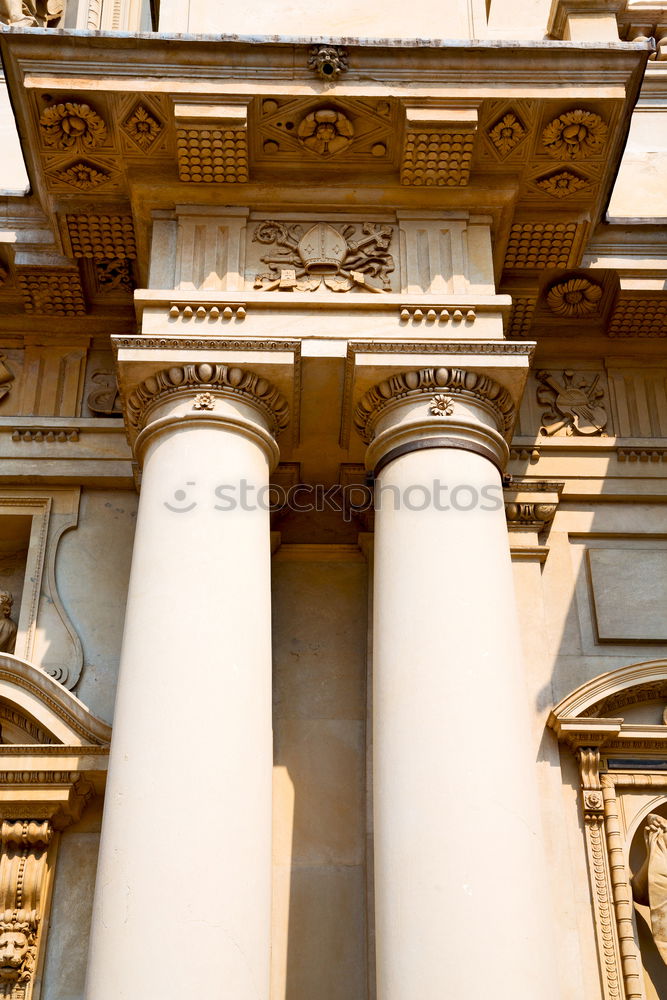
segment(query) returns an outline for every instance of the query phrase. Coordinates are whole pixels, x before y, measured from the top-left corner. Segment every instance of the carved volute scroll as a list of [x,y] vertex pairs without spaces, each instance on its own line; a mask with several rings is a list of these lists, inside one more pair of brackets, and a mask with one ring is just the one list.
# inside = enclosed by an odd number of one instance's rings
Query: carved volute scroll
[[10,997],[14,1000],[30,1000],[40,944],[40,926],[43,920],[49,867],[48,850],[53,837],[53,830],[49,820],[17,820],[3,820],[0,829],[0,843],[2,852],[0,856],[0,997]]

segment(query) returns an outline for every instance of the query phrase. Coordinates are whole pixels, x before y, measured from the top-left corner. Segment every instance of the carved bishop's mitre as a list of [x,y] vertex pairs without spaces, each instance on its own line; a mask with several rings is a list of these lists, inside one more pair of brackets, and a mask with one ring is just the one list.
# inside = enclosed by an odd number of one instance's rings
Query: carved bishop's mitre
[[307,272],[315,273],[335,273],[339,271],[348,251],[347,243],[343,236],[331,226],[325,223],[318,223],[306,232],[298,244],[298,251]]

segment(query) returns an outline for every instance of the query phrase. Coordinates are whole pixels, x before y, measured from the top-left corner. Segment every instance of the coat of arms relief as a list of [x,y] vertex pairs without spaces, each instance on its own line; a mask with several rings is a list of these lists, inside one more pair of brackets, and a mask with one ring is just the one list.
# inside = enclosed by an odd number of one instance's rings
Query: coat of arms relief
[[257,225],[252,241],[272,247],[271,251],[259,259],[268,269],[256,275],[254,288],[266,291],[314,291],[323,286],[334,292],[345,292],[356,288],[362,291],[379,293],[391,290],[390,276],[394,270],[394,261],[390,251],[393,235],[393,226],[379,223],[346,224],[339,229],[323,221],[309,227],[297,223],[290,224],[274,221],[267,221]]

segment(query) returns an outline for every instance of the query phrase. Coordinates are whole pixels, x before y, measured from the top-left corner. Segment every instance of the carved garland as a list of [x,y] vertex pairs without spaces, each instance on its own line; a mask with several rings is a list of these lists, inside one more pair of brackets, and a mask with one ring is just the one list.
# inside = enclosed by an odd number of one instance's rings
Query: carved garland
[[149,377],[130,394],[127,403],[127,411],[130,424],[135,429],[141,428],[147,408],[161,398],[186,390],[194,390],[199,393],[217,390],[244,397],[267,416],[274,431],[283,430],[289,422],[289,406],[280,391],[264,378],[252,372],[222,364],[201,363],[176,366],[161,371]]
[[437,367],[420,369],[393,375],[372,388],[363,396],[355,408],[354,425],[363,440],[368,443],[372,440],[375,423],[383,410],[398,399],[427,394],[444,389],[455,395],[471,395],[491,406],[502,430],[508,432],[514,423],[515,408],[510,394],[497,382],[485,375],[456,368]]

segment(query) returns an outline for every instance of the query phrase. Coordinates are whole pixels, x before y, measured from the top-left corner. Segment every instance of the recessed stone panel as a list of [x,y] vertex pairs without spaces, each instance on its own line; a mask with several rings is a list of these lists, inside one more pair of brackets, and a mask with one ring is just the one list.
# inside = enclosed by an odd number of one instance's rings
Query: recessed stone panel
[[590,548],[587,553],[590,572],[595,620],[599,641],[604,642],[667,641],[667,549],[654,549],[610,548]]

